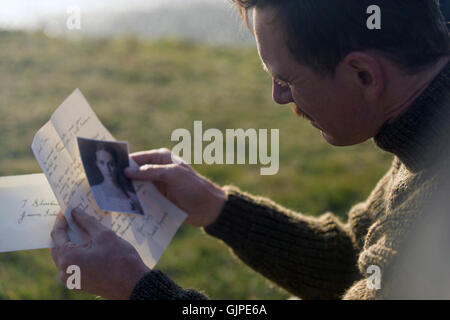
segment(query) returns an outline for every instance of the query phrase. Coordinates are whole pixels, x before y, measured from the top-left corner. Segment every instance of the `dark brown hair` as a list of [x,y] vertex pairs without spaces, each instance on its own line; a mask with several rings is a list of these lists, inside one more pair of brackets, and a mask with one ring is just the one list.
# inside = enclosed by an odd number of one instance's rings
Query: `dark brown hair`
[[[433,63],[440,57],[449,55],[450,40],[446,24],[439,8],[439,0],[232,0],[237,7],[243,20],[249,26],[248,9],[268,7],[275,9],[278,16],[281,20],[287,36],[287,44],[290,51],[299,63],[312,67],[316,71],[327,74],[333,74],[336,67],[351,51],[376,50],[382,53],[399,67],[410,73],[414,73]],[[381,29],[371,30],[367,27],[367,19],[371,16],[367,12],[367,8],[372,5],[380,6],[382,24]]]

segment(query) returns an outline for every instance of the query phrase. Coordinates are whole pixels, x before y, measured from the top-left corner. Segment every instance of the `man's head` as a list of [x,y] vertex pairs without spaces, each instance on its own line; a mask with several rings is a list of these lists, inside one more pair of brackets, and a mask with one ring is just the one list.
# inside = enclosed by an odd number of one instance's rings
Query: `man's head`
[[[261,59],[265,67],[273,77],[273,99],[280,104],[293,103],[297,114],[301,114],[312,121],[313,125],[321,129],[326,140],[335,145],[350,145],[362,142],[375,135],[384,123],[392,119],[400,107],[408,102],[409,96],[399,97],[402,92],[401,84],[413,91],[417,89],[409,79],[422,79],[420,75],[449,53],[449,36],[436,2],[432,0],[370,0],[234,0],[245,19],[248,8],[254,8],[254,30]],[[381,30],[370,30],[367,26],[367,8],[374,4],[381,8]]]

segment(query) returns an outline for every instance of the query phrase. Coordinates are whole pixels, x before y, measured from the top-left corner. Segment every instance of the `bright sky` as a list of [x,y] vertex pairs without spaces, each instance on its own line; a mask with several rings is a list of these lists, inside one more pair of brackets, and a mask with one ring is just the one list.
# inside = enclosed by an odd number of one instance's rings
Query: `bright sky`
[[[37,18],[51,14],[65,14],[67,10],[70,6],[80,6],[81,12],[98,11],[116,11],[132,9],[143,7],[146,8],[157,6],[163,3],[166,5],[176,5],[183,3],[191,2],[194,0],[0,0],[1,7],[0,12],[0,25],[8,25],[14,27],[19,27],[28,25],[33,23]],[[218,0],[209,0],[213,2]]]

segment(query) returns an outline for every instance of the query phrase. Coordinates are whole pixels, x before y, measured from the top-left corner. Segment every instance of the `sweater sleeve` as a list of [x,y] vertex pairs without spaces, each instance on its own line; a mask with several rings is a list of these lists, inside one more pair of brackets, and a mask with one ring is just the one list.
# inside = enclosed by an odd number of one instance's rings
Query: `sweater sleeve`
[[130,298],[132,300],[205,300],[208,298],[198,291],[191,289],[182,289],[166,275],[162,272],[158,270],[152,270],[139,280],[132,292]]
[[349,225],[343,225],[332,213],[327,213],[317,218],[308,217],[291,211],[276,204],[265,198],[252,196],[241,192],[236,187],[228,186],[225,189],[228,197],[224,207],[216,222],[205,228],[206,233],[222,240],[230,247],[238,257],[252,268],[293,294],[304,299],[336,299],[341,297],[345,291],[359,276],[357,261],[358,250],[355,237]]

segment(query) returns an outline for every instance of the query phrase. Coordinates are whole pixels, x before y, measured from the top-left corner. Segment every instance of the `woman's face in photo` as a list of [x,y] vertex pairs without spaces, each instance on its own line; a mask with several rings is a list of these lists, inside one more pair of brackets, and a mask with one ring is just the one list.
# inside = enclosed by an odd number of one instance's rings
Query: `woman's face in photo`
[[98,150],[96,153],[96,163],[98,168],[102,174],[104,178],[107,178],[112,179],[114,173],[116,169],[116,165],[112,156],[110,153],[104,150]]

